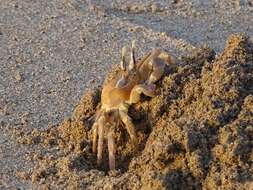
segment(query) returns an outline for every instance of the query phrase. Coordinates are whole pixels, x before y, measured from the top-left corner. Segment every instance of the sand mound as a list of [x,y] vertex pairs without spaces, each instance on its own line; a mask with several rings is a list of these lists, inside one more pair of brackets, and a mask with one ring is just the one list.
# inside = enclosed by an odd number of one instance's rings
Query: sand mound
[[[122,128],[118,129],[117,148],[117,172],[108,172],[108,166],[107,153],[105,153],[103,164],[99,169],[96,165],[96,156],[91,153],[91,128],[95,111],[99,109],[100,89],[88,92],[82,97],[71,118],[67,118],[58,126],[52,126],[46,131],[33,131],[19,139],[23,143],[42,147],[30,157],[36,164],[34,170],[28,175],[35,184],[42,184],[46,187],[56,188],[115,189],[249,189],[252,184],[253,135],[253,44],[244,35],[233,35],[228,39],[226,47],[220,55],[215,58],[215,52],[208,48],[202,48],[195,52],[189,57],[183,57],[177,65],[167,65],[165,76],[159,81],[157,85],[160,92],[158,96],[152,99],[143,97],[142,101],[130,108],[129,115],[133,118],[138,135],[139,145],[135,150],[131,145],[127,132]],[[109,76],[118,71],[116,66]]]

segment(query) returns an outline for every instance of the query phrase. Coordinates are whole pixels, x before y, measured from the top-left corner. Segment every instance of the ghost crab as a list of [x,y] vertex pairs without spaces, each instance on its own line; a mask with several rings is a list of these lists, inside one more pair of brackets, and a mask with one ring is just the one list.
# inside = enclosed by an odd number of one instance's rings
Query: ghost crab
[[133,144],[137,144],[137,138],[134,125],[131,118],[128,115],[128,109],[131,104],[137,103],[140,99],[141,93],[149,97],[153,97],[157,94],[155,93],[156,87],[154,83],[160,79],[164,72],[165,65],[173,62],[172,57],[164,51],[157,49],[153,50],[145,56],[140,61],[136,62],[135,55],[135,41],[133,41],[131,47],[130,61],[128,67],[126,63],[126,58],[127,48],[123,46],[121,54],[120,71],[115,77],[105,84],[103,86],[101,97],[101,107],[96,114],[95,122],[92,127],[92,149],[93,153],[97,153],[97,164],[100,165],[102,160],[104,137],[106,137],[108,142],[109,162],[110,171],[115,169],[115,152],[116,152],[114,136],[114,129],[121,124],[125,125],[128,133]]

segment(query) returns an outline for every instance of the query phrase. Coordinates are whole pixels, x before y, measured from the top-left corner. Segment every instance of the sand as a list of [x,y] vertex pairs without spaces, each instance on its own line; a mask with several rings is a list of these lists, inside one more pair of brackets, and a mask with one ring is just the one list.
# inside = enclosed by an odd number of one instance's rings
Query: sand
[[[253,128],[253,98],[252,94],[253,90],[253,44],[248,38],[242,35],[232,35],[228,40],[225,49],[219,56],[215,56],[215,51],[208,48],[199,49],[193,52],[191,56],[183,57],[176,63],[171,65],[166,65],[165,74],[157,83],[159,95],[153,98],[143,97],[142,101],[129,107],[129,114],[133,120],[136,127],[138,139],[138,147],[133,146],[125,128],[121,125],[116,132],[116,142],[117,146],[116,157],[116,171],[108,171],[108,151],[104,150],[104,158],[101,166],[96,165],[96,155],[91,152],[92,127],[95,111],[99,109],[101,89],[96,89],[85,93],[70,118],[66,118],[59,125],[51,127],[44,131],[33,130],[28,132],[16,130],[17,143],[27,146],[37,146],[36,151],[27,156],[36,164],[31,172],[18,171],[18,176],[49,189],[59,188],[64,189],[155,189],[248,189],[252,188]],[[109,78],[117,73],[117,65],[108,76]]]

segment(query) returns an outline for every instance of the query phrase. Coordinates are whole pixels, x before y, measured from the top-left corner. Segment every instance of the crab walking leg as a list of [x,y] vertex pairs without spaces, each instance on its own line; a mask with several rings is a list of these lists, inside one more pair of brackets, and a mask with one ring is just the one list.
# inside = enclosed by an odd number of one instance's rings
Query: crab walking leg
[[93,132],[92,136],[93,134],[92,147],[92,152],[95,153],[96,153],[97,149],[97,145],[98,129],[98,119],[100,118],[101,114],[101,113],[99,110],[96,114],[95,122],[94,123],[92,127]]
[[142,93],[147,96],[152,97],[156,96],[155,95],[155,85],[153,84],[139,84],[141,85],[136,85],[132,90],[130,96],[130,104],[136,103],[139,102],[140,98],[140,96]]
[[95,153],[96,153],[97,147],[97,143],[98,129],[98,125],[97,120],[93,125],[92,130],[93,128],[93,135],[92,148],[92,152]]
[[130,136],[130,137],[134,144],[137,144],[137,138],[134,125],[131,118],[128,115],[126,110],[124,109],[120,109],[122,110],[119,110],[120,117],[122,121],[126,127],[127,131]]
[[153,59],[151,59],[149,63],[149,66],[152,71],[152,72],[148,80],[148,84],[150,84],[154,83],[160,79],[164,73],[165,64],[164,63],[161,59],[157,58]]
[[97,163],[100,164],[102,160],[103,146],[104,137],[104,133],[105,117],[103,116],[101,116],[98,121],[98,146],[97,159]]
[[110,132],[108,134],[108,143],[109,159],[109,166],[110,170],[114,170],[115,168],[115,144],[113,134],[113,133],[110,129]]

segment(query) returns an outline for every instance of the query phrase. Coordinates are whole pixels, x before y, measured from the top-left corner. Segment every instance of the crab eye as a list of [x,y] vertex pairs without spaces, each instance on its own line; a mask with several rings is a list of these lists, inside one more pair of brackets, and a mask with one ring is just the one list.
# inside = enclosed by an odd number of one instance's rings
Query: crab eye
[[129,66],[129,70],[131,70],[135,68],[136,61],[135,58],[135,51],[134,53],[135,47],[136,46],[135,43],[136,43],[134,39],[132,42],[131,49],[131,56]]
[[126,69],[126,61],[125,57],[127,50],[128,49],[124,46],[122,49],[121,54],[121,62],[120,63],[121,69],[125,71]]

